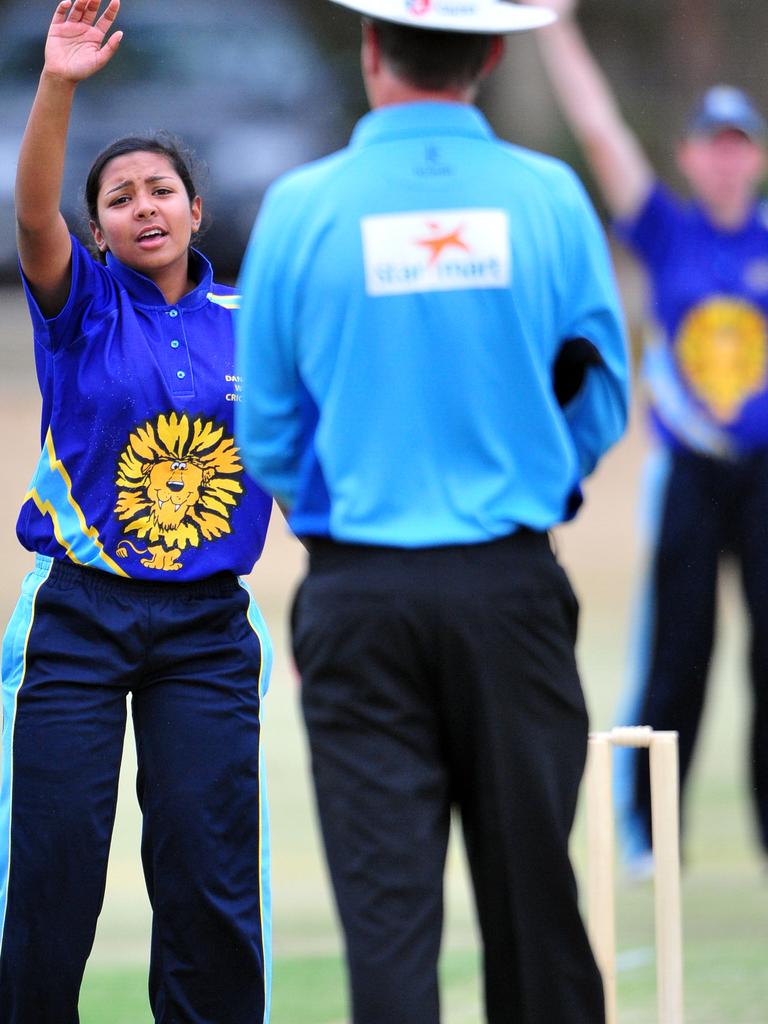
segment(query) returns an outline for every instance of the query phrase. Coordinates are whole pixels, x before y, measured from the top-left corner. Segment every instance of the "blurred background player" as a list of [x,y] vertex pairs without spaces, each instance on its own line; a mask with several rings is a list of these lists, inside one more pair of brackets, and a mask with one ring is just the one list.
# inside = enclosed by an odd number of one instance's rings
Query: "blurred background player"
[[68,127],[77,84],[104,68],[118,50],[122,32],[110,34],[119,4],[112,0],[99,17],[99,0],[66,0],[56,8],[46,40],[44,66],[19,155],[16,189],[19,258],[34,331],[35,359],[43,403],[43,451],[16,525],[20,542],[37,556],[4,637],[2,651],[3,737],[0,803],[0,1021],[4,1024],[69,1024],[78,1020],[79,991],[103,899],[129,693],[136,740],[144,873],[153,914],[149,993],[156,1024],[257,1024],[269,1014],[270,921],[266,809],[261,770],[260,709],[272,653],[259,611],[239,575],[250,572],[263,547],[272,502],[246,475],[233,440],[234,290],[214,283],[209,262],[189,245],[200,224],[202,206],[185,159],[175,146],[158,138],[124,138],[105,149],[94,161],[85,189],[96,259],[69,232],[58,208]]
[[[679,731],[681,782],[686,784],[702,713],[714,635],[718,570],[724,554],[736,557],[751,623],[750,667],[753,704],[749,763],[761,846],[768,853],[768,215],[757,194],[766,167],[765,122],[745,93],[731,86],[713,86],[702,96],[676,149],[677,163],[693,197],[684,201],[658,180],[633,132],[628,127],[574,19],[575,0],[553,0],[560,21],[537,34],[544,63],[563,112],[584,152],[615,222],[616,231],[644,265],[650,281],[652,333],[643,358],[654,443],[646,472],[644,504],[650,509],[648,573],[639,606],[630,679],[620,712],[621,724],[642,724]],[[648,754],[624,749],[618,753],[617,790],[628,871],[638,877],[652,872]]]
[[321,826],[344,934],[355,1024],[437,1024],[443,876],[452,805],[460,810],[482,936],[487,1020],[495,1024],[594,1024],[603,1018],[602,987],[579,913],[568,843],[586,751],[588,718],[574,656],[578,607],[546,532],[577,512],[581,482],[626,428],[628,367],[619,304],[603,232],[579,182],[561,162],[500,142],[473,103],[480,83],[501,57],[504,33],[544,23],[550,16],[510,3],[395,0],[340,0],[363,15],[362,69],[372,111],[358,123],[348,149],[283,177],[268,193],[241,272],[243,303],[236,325],[244,399],[237,412],[237,434],[248,468],[289,512],[290,526],[309,548],[309,570],[293,609],[293,638]]

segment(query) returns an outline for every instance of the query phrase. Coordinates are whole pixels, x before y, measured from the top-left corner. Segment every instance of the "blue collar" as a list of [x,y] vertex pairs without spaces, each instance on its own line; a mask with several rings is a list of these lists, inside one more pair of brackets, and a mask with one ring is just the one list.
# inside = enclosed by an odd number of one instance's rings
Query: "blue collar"
[[[160,289],[149,278],[125,265],[108,252],[106,258],[106,265],[110,272],[126,290],[137,305],[166,309],[171,308]],[[186,310],[196,309],[204,305],[213,283],[213,273],[209,261],[198,250],[190,249],[191,269],[199,280],[195,288],[180,298],[174,306]]]
[[484,115],[475,107],[467,104],[441,101],[428,101],[387,106],[371,111],[360,120],[354,130],[350,145],[361,146],[399,138],[419,137],[425,134],[435,134],[494,139],[495,135]]

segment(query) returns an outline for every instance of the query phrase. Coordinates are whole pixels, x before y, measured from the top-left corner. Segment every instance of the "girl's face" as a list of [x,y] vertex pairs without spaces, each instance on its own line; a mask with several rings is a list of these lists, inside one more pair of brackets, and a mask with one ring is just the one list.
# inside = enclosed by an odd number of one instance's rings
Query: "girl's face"
[[121,262],[157,282],[177,274],[187,282],[188,250],[192,234],[200,226],[201,202],[199,195],[190,203],[184,184],[166,155],[146,151],[136,151],[111,159],[102,171],[97,202],[98,224],[92,221],[90,225],[96,244],[102,252],[109,251]]

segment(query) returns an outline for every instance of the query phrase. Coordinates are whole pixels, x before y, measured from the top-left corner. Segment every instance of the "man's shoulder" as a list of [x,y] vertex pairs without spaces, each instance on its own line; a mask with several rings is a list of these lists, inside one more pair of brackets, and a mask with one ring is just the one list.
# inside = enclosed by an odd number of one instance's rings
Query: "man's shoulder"
[[509,142],[498,140],[500,159],[506,160],[512,172],[516,170],[521,177],[527,177],[540,183],[542,187],[570,194],[575,190],[581,191],[583,186],[577,174],[572,167],[559,158]]
[[345,148],[285,172],[273,182],[268,191],[270,198],[292,203],[305,198],[316,190],[324,188],[343,168],[349,160],[349,150]]

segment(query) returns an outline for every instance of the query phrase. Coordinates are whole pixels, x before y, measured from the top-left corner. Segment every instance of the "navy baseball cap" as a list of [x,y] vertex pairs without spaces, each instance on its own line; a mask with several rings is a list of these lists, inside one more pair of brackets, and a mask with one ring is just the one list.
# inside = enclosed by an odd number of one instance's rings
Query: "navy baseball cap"
[[721,131],[733,129],[741,132],[749,138],[756,141],[762,140],[766,134],[766,122],[749,97],[740,89],[726,85],[716,85],[707,90],[699,102],[689,122],[687,131],[687,135],[714,135]]

